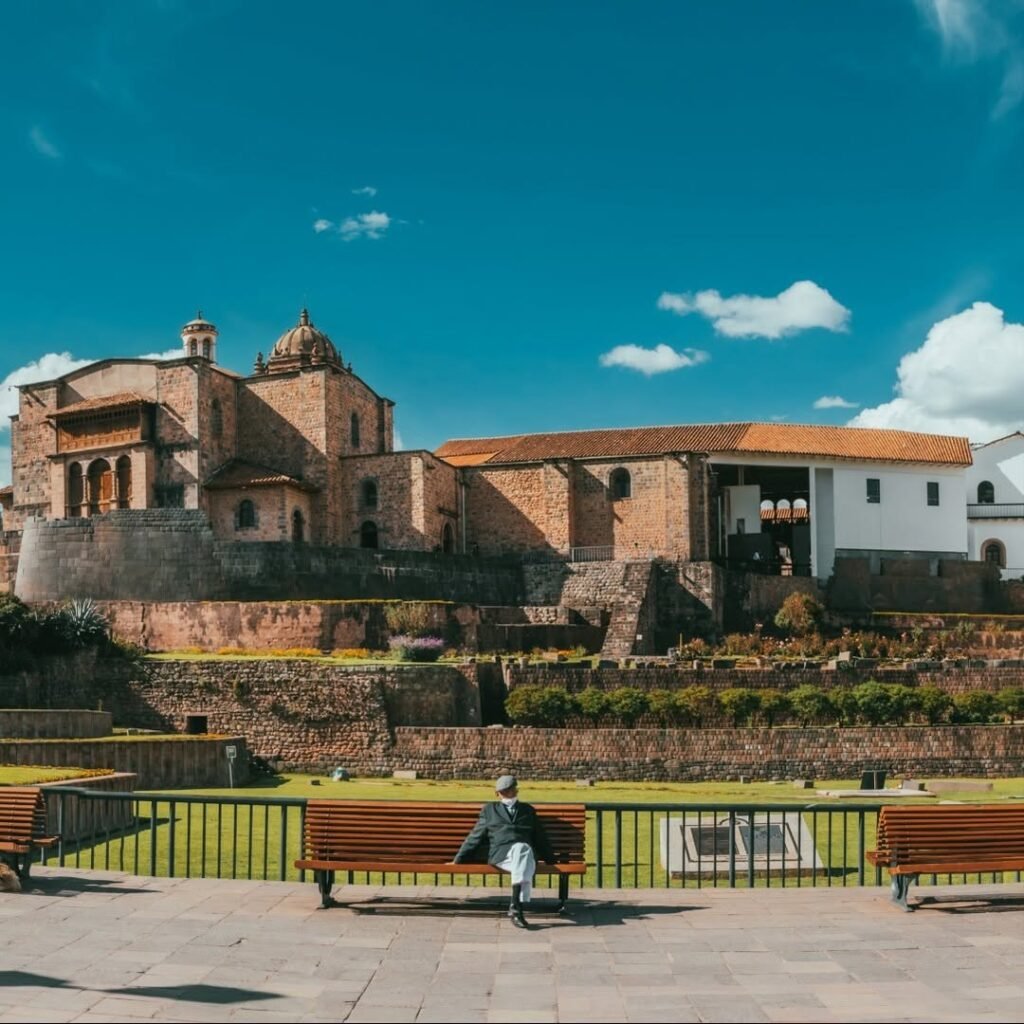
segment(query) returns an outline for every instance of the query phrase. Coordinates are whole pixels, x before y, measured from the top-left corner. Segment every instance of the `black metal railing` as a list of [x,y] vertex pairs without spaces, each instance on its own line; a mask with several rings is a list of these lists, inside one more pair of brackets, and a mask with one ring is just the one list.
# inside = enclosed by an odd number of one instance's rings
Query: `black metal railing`
[[1024,504],[1005,503],[1001,504],[989,503],[968,503],[967,508],[968,519],[1011,519],[1024,518]]
[[[887,883],[887,872],[868,863],[865,853],[874,847],[880,803],[850,801],[831,803],[716,804],[702,803],[587,803],[587,872],[580,882],[584,888],[623,888],[869,886]],[[306,874],[293,866],[301,858],[306,804],[305,798],[211,797],[172,794],[108,793],[67,786],[44,789],[51,829],[62,837],[57,846],[40,852],[42,864],[155,876],[304,881]],[[355,872],[340,881],[374,884],[503,884],[502,876],[464,876],[433,873]],[[1007,879],[1021,882],[1021,873],[935,875],[920,879],[923,884]]]

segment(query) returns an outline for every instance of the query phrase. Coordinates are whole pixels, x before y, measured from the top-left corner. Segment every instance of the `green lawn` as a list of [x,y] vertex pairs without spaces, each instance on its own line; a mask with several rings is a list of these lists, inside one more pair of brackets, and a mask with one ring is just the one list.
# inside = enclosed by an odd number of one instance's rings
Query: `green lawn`
[[22,786],[59,781],[67,781],[71,784],[83,778],[106,774],[104,770],[52,767],[0,765],[0,786]]
[[[434,782],[422,780],[361,779],[346,783],[313,782],[309,776],[288,776],[234,790],[195,790],[194,796],[243,798],[243,804],[189,804],[181,800],[188,792],[163,793],[138,801],[138,828],[127,834],[106,837],[68,853],[69,865],[167,875],[173,846],[174,875],[298,879],[293,863],[300,851],[301,808],[267,802],[282,797],[416,800],[483,800],[492,797],[491,782]],[[669,811],[642,808],[644,804],[672,804],[691,815],[699,811],[707,825],[728,815],[723,805],[778,805],[798,809],[822,859],[832,870],[799,879],[799,885],[858,884],[859,850],[874,848],[875,814],[849,810],[850,801],[818,798],[813,791],[792,789],[789,785],[724,783],[664,784],[600,783],[591,789],[555,782],[524,783],[523,799],[539,802],[582,802],[640,806],[635,809],[601,811],[601,885],[682,887],[683,880],[668,877],[660,859],[660,824]],[[1024,795],[1024,779],[995,780],[994,792],[959,794],[970,801],[1000,800]],[[598,885],[598,812],[588,814],[587,843],[589,870],[583,885]],[[466,884],[465,877],[389,875],[388,881]],[[821,788],[853,788],[851,781],[820,782]],[[745,860],[736,863],[739,885],[747,884]],[[727,884],[725,875],[700,880],[702,885]],[[382,876],[359,874],[354,881],[380,882]],[[755,877],[754,885],[782,884],[778,876],[769,881]],[[870,885],[875,879],[874,868],[867,867],[864,878]],[[720,856],[716,863],[724,872],[728,858]],[[791,865],[786,884],[797,884]]]

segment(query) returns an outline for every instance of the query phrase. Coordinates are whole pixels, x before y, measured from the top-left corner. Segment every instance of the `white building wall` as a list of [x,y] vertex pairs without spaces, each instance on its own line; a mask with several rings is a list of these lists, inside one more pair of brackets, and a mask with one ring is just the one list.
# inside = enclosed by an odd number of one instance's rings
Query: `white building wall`
[[[965,473],[962,468],[923,467],[908,465],[892,466],[868,463],[851,465],[833,465],[835,519],[834,548],[888,552],[935,552],[967,554]],[[867,481],[870,477],[880,481],[880,503],[867,503]],[[927,505],[927,484],[930,480],[939,483],[939,506]]]
[[[992,483],[995,506],[1024,505],[1024,436],[1017,433],[974,450],[974,463],[966,472],[966,501],[969,506],[978,503],[978,486],[983,482]],[[969,509],[968,526],[969,559],[982,561],[986,544],[991,541],[999,541],[1005,549],[1004,578],[1018,578],[1024,575],[1024,515],[1020,515],[1024,508],[1001,509],[993,507],[990,511],[1004,513],[998,518],[974,518],[986,509]]]
[[728,519],[728,533],[733,534],[738,532],[737,523],[741,518],[744,522],[744,532],[748,534],[761,533],[760,506],[760,487],[756,485],[740,485],[725,488],[727,495]]

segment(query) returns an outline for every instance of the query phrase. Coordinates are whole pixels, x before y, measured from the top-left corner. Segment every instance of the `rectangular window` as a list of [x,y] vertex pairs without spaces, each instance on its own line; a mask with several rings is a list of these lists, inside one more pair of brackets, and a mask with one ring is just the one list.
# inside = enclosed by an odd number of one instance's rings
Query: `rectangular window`
[[940,502],[939,495],[939,482],[927,482],[927,506],[939,506]]
[[159,508],[184,508],[184,485],[166,485],[155,487],[155,494],[156,506]]
[[867,503],[880,503],[880,478],[867,478],[866,483],[866,493]]

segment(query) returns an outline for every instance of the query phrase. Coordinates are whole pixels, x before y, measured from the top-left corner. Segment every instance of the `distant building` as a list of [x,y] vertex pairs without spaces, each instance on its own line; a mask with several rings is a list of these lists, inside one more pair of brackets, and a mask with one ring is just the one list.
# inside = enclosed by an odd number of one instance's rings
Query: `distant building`
[[972,466],[968,469],[966,479],[969,559],[998,564],[1003,578],[1024,578],[1024,434],[1018,431],[988,443],[974,446]]

